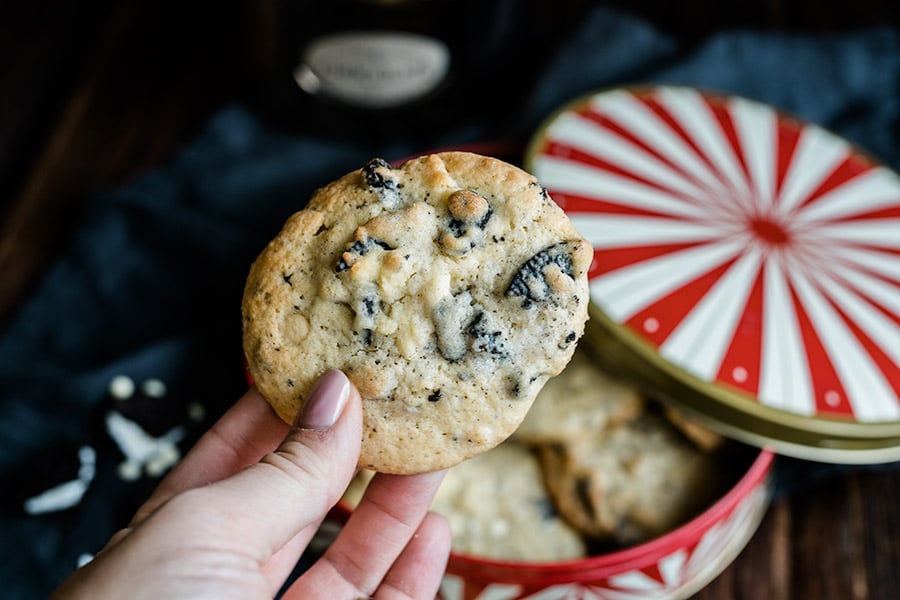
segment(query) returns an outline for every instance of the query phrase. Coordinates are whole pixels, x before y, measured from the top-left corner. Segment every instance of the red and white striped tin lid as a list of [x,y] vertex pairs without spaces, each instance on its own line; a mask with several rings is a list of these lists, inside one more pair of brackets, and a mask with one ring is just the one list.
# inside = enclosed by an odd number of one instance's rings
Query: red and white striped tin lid
[[657,391],[702,414],[727,434],[800,457],[839,462],[875,462],[900,458],[900,177],[825,129],[793,119],[766,105],[743,98],[706,93],[692,88],[663,86],[602,91],[577,100],[548,119],[527,151],[526,164],[596,249],[591,272],[592,338],[610,353],[633,356],[629,367]]

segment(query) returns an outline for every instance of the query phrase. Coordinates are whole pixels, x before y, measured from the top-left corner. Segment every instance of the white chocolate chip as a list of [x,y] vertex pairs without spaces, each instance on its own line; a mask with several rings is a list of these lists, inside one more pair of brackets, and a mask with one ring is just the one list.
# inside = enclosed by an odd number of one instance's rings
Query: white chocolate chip
[[298,312],[289,312],[286,316],[283,322],[282,335],[288,342],[295,343],[299,343],[303,341],[309,333],[309,320]]
[[158,399],[164,397],[167,392],[167,388],[164,382],[156,378],[152,378],[143,382],[141,389],[146,396]]
[[137,462],[126,460],[119,464],[117,471],[120,478],[125,481],[135,481],[141,476],[141,466]]
[[196,402],[191,402],[188,406],[188,415],[191,420],[195,422],[199,422],[203,420],[206,415],[206,411],[205,407],[201,404]]
[[118,375],[111,379],[108,385],[108,393],[113,399],[120,400],[124,400],[130,398],[133,394],[135,389],[135,385],[132,379],[126,375]]

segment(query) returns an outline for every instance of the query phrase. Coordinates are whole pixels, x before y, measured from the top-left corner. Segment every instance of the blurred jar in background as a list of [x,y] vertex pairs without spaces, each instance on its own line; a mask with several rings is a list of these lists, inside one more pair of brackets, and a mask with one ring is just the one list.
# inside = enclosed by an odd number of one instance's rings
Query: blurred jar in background
[[285,127],[336,136],[373,139],[428,138],[467,121],[509,119],[515,113],[515,100],[531,82],[546,55],[552,37],[567,14],[567,2],[554,3],[538,0],[280,0],[269,18],[274,37],[275,60],[260,102],[268,115]]
[[439,93],[450,81],[451,62],[461,58],[461,53],[453,54],[446,35],[439,26],[455,3],[447,0],[338,0],[322,17],[299,53],[299,62],[293,71],[295,81],[306,94],[360,109],[389,109],[411,106]]

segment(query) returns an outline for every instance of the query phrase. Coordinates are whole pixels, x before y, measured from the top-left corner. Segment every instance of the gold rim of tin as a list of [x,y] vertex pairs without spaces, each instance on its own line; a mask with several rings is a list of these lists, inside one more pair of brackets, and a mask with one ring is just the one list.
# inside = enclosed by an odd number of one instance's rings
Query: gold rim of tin
[[[761,447],[771,447],[779,453],[809,460],[854,464],[886,462],[900,459],[900,421],[882,422],[862,422],[789,412],[761,404],[757,398],[745,392],[701,379],[662,357],[653,347],[623,325],[616,323],[592,300],[586,337],[600,363],[662,400],[683,409],[715,430],[731,438]],[[524,168],[533,174],[535,158],[545,144],[549,127],[563,114],[588,104],[596,96],[614,90],[639,92],[662,88],[693,89],[702,94],[718,98],[740,98],[738,95],[686,86],[650,85],[626,85],[599,89],[583,94],[562,105],[545,118],[528,144],[523,159]],[[805,121],[773,107],[778,115],[801,123]],[[852,145],[854,151],[867,160],[882,165],[863,151]]]
[[778,453],[810,460],[845,463],[876,463],[900,459],[900,423],[861,423],[801,415],[762,405],[751,395],[703,380],[661,357],[652,347],[626,328],[613,322],[592,302],[590,308],[591,315],[585,337],[595,358],[602,367],[629,380],[650,395],[683,410],[718,432],[731,438],[761,447],[770,447]]

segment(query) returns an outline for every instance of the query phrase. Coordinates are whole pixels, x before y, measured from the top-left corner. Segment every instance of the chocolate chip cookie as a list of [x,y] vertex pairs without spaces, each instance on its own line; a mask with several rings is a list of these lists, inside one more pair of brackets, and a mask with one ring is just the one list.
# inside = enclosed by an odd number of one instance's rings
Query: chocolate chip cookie
[[450,469],[435,496],[431,509],[445,516],[450,523],[454,552],[475,556],[507,560],[539,562],[552,562],[582,558],[586,553],[586,544],[579,534],[560,517],[542,482],[540,464],[526,447],[508,440],[495,448]]
[[[582,537],[560,517],[543,483],[540,464],[529,447],[508,440],[495,448],[449,469],[429,508],[445,516],[451,526],[453,552],[484,558],[538,562],[552,562],[576,559],[585,556],[588,547]],[[361,470],[344,493],[343,501],[353,508],[358,505],[373,475],[371,471]]]
[[498,445],[519,425],[545,381],[565,368],[583,331],[588,305],[587,271],[593,255],[592,249],[532,175],[499,160],[468,153],[450,152],[415,158],[396,168],[379,158],[317,191],[305,209],[293,215],[251,266],[242,303],[245,356],[252,376],[261,392],[285,421],[293,421],[315,379],[330,367],[342,369],[360,391],[365,411],[360,466],[388,473],[414,473],[444,468]]
[[569,443],[543,446],[540,453],[546,484],[560,512],[570,524],[587,536],[619,545],[630,545],[669,531],[700,511],[711,502],[720,489],[713,457],[696,448],[660,416],[654,412],[648,412],[601,434],[573,440]]
[[645,401],[635,387],[610,376],[600,369],[586,352],[579,349],[563,372],[547,382],[538,395],[532,407],[513,437],[520,442],[535,445],[563,443],[589,436],[594,436],[606,429],[636,417],[644,411]]

